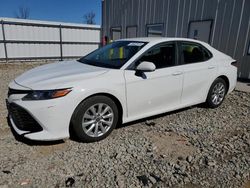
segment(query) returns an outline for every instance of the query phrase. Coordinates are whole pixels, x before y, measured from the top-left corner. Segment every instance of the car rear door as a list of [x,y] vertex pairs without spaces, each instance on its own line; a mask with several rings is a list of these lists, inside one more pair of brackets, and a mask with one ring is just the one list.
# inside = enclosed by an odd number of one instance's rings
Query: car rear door
[[216,66],[216,62],[213,61],[212,54],[206,48],[199,44],[194,42],[178,42],[178,45],[181,59],[182,62],[181,69],[184,74],[183,91],[181,100],[182,106],[186,106],[203,102],[206,100],[208,90],[216,75],[217,68]]
[[[177,44],[173,42],[171,43],[166,43],[155,46],[150,49],[141,56],[135,63],[134,68],[125,71],[126,89],[127,95],[127,99],[128,119],[132,120],[137,119],[156,114],[173,109],[174,109],[180,105],[183,77],[182,73],[179,69],[178,64]],[[156,66],[156,70],[152,72],[138,72],[134,69],[141,61],[146,61],[153,62]]]

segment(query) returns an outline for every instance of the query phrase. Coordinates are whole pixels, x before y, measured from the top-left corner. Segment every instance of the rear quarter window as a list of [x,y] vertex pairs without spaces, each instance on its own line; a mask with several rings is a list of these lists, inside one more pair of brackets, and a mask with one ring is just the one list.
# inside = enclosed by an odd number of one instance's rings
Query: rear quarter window
[[188,42],[181,42],[180,46],[180,50],[182,54],[183,59],[183,63],[186,64],[202,62],[209,60],[212,56],[211,52],[206,49],[206,48],[199,44]]

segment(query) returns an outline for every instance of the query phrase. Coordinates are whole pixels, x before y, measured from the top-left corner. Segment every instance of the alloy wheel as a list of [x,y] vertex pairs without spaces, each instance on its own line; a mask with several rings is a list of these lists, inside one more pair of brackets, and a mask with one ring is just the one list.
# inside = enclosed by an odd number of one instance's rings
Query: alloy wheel
[[223,83],[219,82],[214,86],[214,87],[212,91],[211,100],[212,98],[212,103],[215,105],[219,105],[223,100],[225,96],[226,90],[225,85]]
[[113,123],[114,117],[114,113],[112,109],[109,105],[102,103],[98,103],[91,106],[91,107],[87,109],[83,116],[82,121],[82,126],[83,130],[88,136],[93,137],[99,137],[105,134],[109,130]]

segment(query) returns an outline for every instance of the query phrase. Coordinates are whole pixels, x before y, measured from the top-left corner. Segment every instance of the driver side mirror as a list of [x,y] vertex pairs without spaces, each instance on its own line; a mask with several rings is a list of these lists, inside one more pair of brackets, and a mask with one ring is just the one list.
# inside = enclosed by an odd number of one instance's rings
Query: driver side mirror
[[137,71],[147,72],[151,72],[155,71],[156,67],[154,63],[146,61],[144,61],[140,63],[136,68]]

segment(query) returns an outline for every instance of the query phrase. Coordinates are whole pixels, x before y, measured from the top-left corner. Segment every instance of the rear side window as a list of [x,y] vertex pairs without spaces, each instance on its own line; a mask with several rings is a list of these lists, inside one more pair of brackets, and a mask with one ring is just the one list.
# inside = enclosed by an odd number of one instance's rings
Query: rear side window
[[202,62],[209,60],[212,56],[210,52],[202,46],[198,44],[192,43],[187,43],[183,42],[182,44],[181,42],[181,50],[183,58],[184,64],[186,64]]

